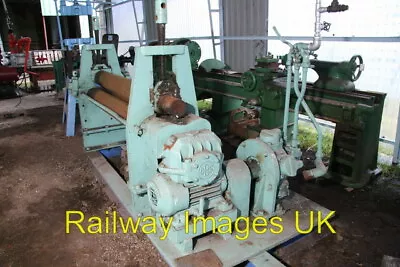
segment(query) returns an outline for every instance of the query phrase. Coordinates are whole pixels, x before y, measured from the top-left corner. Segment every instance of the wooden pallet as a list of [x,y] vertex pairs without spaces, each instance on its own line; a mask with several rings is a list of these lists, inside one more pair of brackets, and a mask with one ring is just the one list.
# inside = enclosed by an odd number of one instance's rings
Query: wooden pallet
[[[245,240],[239,240],[233,237],[227,240],[216,234],[210,234],[198,239],[192,253],[184,253],[176,249],[172,243],[167,240],[161,241],[158,234],[152,234],[147,236],[170,266],[204,266],[204,259],[207,258],[207,266],[211,267],[216,266],[234,266],[247,261],[251,262],[253,266],[285,266],[267,252],[272,249],[300,235],[295,226],[295,211],[299,211],[300,213],[298,226],[302,229],[308,229],[310,221],[309,216],[310,211],[321,211],[323,218],[331,211],[310,200],[292,191],[290,196],[282,203],[287,212],[281,216],[283,229],[282,233],[278,234],[273,234],[268,231],[264,234],[257,234],[251,230],[249,237]],[[122,217],[130,217],[136,219],[136,215],[131,213],[132,201],[130,192],[126,184],[116,171],[108,162],[100,152],[90,152],[89,157],[96,171],[96,175],[100,181],[105,185],[105,191],[112,201],[119,204],[119,212]],[[316,225],[316,216],[314,216],[314,221]],[[186,264],[190,261],[190,265]]]

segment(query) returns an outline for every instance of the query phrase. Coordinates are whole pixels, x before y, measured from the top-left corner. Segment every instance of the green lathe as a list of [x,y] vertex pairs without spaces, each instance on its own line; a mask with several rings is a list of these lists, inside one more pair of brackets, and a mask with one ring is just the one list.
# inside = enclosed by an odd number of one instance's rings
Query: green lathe
[[[371,177],[378,174],[377,161],[380,128],[384,102],[386,94],[382,93],[356,90],[354,83],[360,76],[364,66],[361,56],[354,56],[349,62],[333,62],[314,60],[310,60],[311,67],[318,73],[319,79],[313,84],[307,83],[304,98],[313,114],[318,118],[336,123],[333,145],[328,171],[323,177],[337,179],[343,185],[356,188],[363,187],[370,181]],[[278,67],[286,63],[288,55],[280,58],[267,57],[256,59],[256,65],[248,71],[241,73],[230,70],[230,67],[217,60],[207,60],[193,68],[195,86],[198,99],[212,98],[212,109],[209,115],[215,132],[222,134],[228,131],[243,138],[253,137],[262,129],[282,128],[284,121],[285,91],[287,72]],[[290,96],[290,104],[291,112],[295,107],[296,95],[292,88]],[[200,58],[198,52],[190,54],[198,56],[192,59],[192,64]],[[193,41],[185,40],[192,47],[196,47]],[[288,118],[293,123],[293,111]],[[300,113],[306,113],[303,108]],[[243,109],[247,106],[252,109]],[[289,127],[294,124],[289,123]]]

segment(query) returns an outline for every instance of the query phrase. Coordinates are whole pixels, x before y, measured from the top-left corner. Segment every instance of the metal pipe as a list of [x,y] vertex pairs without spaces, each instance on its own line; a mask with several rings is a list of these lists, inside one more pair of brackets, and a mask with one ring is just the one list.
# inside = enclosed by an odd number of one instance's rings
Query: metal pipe
[[[294,140],[293,144],[295,148],[296,147],[298,146],[297,138],[298,130],[298,123],[299,117],[300,111],[299,113],[301,103],[304,101],[304,97],[306,92],[307,84],[307,79],[308,69],[310,66],[310,61],[308,55],[308,51],[304,50],[300,50],[300,52],[302,59],[302,64],[301,62],[302,70],[302,84],[300,93],[296,102],[294,112],[295,112],[294,117],[294,122],[295,122],[293,131],[294,135]],[[295,77],[298,76],[299,74],[300,64],[296,64],[295,67]],[[298,77],[297,77],[297,81],[295,81],[295,85],[298,90]]]
[[[287,72],[286,87],[285,104],[284,116],[283,137],[284,141],[287,142],[287,133],[289,114],[290,96],[291,92],[292,64],[293,59],[294,55],[294,46],[282,37],[279,32],[275,26],[272,27],[280,41],[288,45],[290,48],[286,64]],[[296,84],[296,80],[295,81],[294,79],[294,84]],[[296,75],[295,74],[295,79],[296,79]]]
[[311,51],[315,51],[319,49],[321,45],[321,33],[320,35],[321,29],[321,22],[320,24],[321,17],[321,9],[320,11],[321,5],[321,0],[316,0],[315,11],[315,22],[314,35],[312,43],[308,44],[308,49]]
[[[317,147],[316,158],[315,162],[316,168],[309,170],[303,172],[304,178],[308,180],[314,178],[320,177],[326,174],[327,170],[327,168],[323,162],[322,159],[322,132],[320,127],[313,114],[304,99],[303,99],[301,103],[304,109],[311,120],[314,126],[317,131],[318,137],[318,142]],[[302,91],[305,90],[306,85],[307,81],[307,73],[305,76],[303,72],[302,83]],[[301,94],[298,89],[298,86],[295,85],[294,88],[295,92],[298,97],[301,97]],[[303,67],[303,71],[307,72],[308,68],[307,67]],[[295,124],[299,122],[295,120]],[[296,78],[296,74],[295,72],[295,76]]]
[[298,121],[300,105],[304,97],[305,91],[305,89],[303,93],[303,85],[300,93],[298,93],[299,91],[298,87],[299,79],[299,75],[300,65],[299,63],[295,63],[294,80],[294,91],[295,91],[298,98],[297,99],[294,110],[294,123],[293,132],[292,145],[292,149],[298,149],[298,138],[297,140],[298,132]]
[[48,44],[47,31],[46,27],[45,18],[46,17],[42,16],[42,20],[44,32],[45,44],[46,50],[48,50]]
[[64,48],[62,33],[61,25],[58,9],[57,4],[57,0],[54,0],[56,13],[57,20],[58,30],[60,41],[61,50],[65,49]]
[[[400,42],[400,36],[382,37],[347,37],[343,36],[341,37],[321,37],[322,41],[347,42],[367,42],[374,43],[378,42],[391,43]],[[262,40],[282,40],[277,36],[215,36],[215,38],[218,38],[224,41],[227,40],[241,40],[250,41],[257,40],[255,41]],[[283,36],[284,39],[289,40],[308,41],[314,38],[310,36]],[[208,40],[212,38],[212,36],[195,36],[189,38],[192,40]],[[139,42],[139,40],[124,40],[118,42],[120,43],[132,43]],[[182,38],[169,38],[166,40],[178,40]],[[154,42],[158,40],[146,40],[149,42]]]
[[[318,122],[317,122],[315,117],[307,104],[303,98],[302,103],[302,105],[307,114],[308,115],[317,131],[318,137],[318,142],[316,156],[317,160],[318,158],[322,159],[322,131],[320,127]],[[304,77],[303,75],[302,86],[306,86],[307,79],[307,75],[305,75]]]
[[285,142],[287,142],[288,134],[287,135],[288,128],[289,112],[290,100],[291,88],[292,68],[292,53],[288,53],[288,58],[286,63],[287,73],[287,78],[285,98],[285,108],[284,113],[283,132],[283,138]]
[[303,177],[306,179],[304,180],[309,180],[311,179],[320,177],[326,174],[327,172],[327,168],[323,162],[322,159],[317,159],[314,161],[316,166],[314,169],[303,171]]
[[[158,34],[158,39],[159,45],[165,45],[165,25],[167,22],[167,5],[166,0],[155,0],[155,17],[157,26]],[[160,80],[166,79],[165,78],[165,58],[164,56],[160,56]]]

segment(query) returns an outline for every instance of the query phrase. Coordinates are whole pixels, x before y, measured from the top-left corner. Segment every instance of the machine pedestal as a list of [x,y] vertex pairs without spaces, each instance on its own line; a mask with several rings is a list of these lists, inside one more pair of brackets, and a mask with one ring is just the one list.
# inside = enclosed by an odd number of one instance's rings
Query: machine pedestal
[[[193,252],[183,252],[174,247],[174,245],[167,240],[160,241],[160,233],[147,235],[169,266],[182,266],[181,263],[186,262],[185,258],[191,262],[191,266],[203,266],[199,263],[204,263],[204,260],[198,260],[198,265],[195,258],[202,259],[197,255],[209,252],[211,249],[216,261],[220,261],[223,266],[234,266],[247,261],[252,262],[252,266],[284,266],[270,254],[267,252],[272,249],[300,235],[295,226],[295,212],[298,211],[300,215],[298,222],[299,228],[303,230],[309,229],[310,223],[309,215],[312,210],[314,213],[314,226],[317,226],[317,212],[321,212],[322,219],[331,212],[331,211],[308,199],[292,191],[289,197],[285,199],[282,203],[287,212],[281,216],[283,231],[279,234],[274,234],[267,230],[267,232],[259,235],[250,229],[248,239],[243,240],[239,240],[234,237],[226,239],[217,234],[211,234],[203,236],[197,239],[194,248]],[[119,204],[119,214],[123,217],[128,217],[137,218],[137,214],[132,214],[132,201],[131,194],[126,183],[120,176],[103,155],[108,153],[90,152],[89,157],[94,167],[98,180],[105,185],[105,190],[111,200]],[[268,259],[268,264],[264,259]],[[232,235],[236,234],[234,231]]]

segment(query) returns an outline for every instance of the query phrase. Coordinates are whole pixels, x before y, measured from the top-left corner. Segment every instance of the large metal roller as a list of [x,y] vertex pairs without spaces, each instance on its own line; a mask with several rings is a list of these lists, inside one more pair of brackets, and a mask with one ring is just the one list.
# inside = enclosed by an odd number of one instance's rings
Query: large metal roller
[[[95,88],[90,90],[89,95],[97,101],[114,111],[122,117],[126,119],[127,109],[129,100],[131,84],[131,80],[105,71],[99,71],[95,76],[94,81],[105,89]],[[179,98],[169,95],[161,95],[157,102],[157,106],[162,114],[171,115],[182,117],[187,114],[187,104]]]
[[162,95],[158,100],[157,104],[158,108],[162,111],[163,114],[173,115],[179,117],[184,117],[187,113],[187,105],[185,102],[180,99],[170,95]]
[[114,96],[127,103],[129,102],[129,98],[131,85],[131,80],[118,75],[103,71],[100,71],[96,73],[94,81],[101,86],[106,89]]
[[127,102],[124,101],[108,93],[104,90],[101,88],[94,88],[88,91],[88,96],[89,96],[106,107],[118,114],[121,117],[125,119],[127,118],[127,114],[128,106]]

